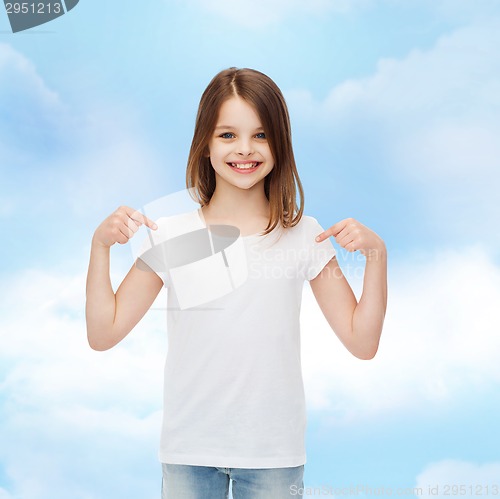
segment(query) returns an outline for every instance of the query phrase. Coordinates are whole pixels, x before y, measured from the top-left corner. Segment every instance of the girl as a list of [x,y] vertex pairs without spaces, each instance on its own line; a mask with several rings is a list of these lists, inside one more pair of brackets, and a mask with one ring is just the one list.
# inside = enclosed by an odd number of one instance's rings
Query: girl
[[[187,169],[186,186],[197,193],[200,209],[182,216],[182,224],[188,232],[219,224],[238,227],[247,256],[247,279],[241,286],[199,307],[180,311],[171,274],[160,269],[147,273],[134,265],[114,294],[109,277],[109,248],[115,243],[125,244],[143,224],[159,234],[169,218],[153,221],[128,207],[122,207],[103,221],[94,233],[88,274],[86,314],[89,345],[96,350],[107,350],[122,340],[145,314],[164,284],[167,288],[168,353],[165,368],[164,414],[159,456],[163,471],[162,499],[227,499],[230,482],[234,499],[279,499],[298,495],[303,487],[306,415],[300,360],[299,316],[303,283],[308,280],[318,303],[333,331],[352,354],[361,359],[372,359],[377,351],[385,314],[387,297],[385,244],[378,235],[354,219],[341,220],[325,231],[314,218],[303,215],[303,191],[294,160],[288,111],[281,91],[269,77],[255,70],[231,68],[216,74],[201,97]],[[359,304],[338,265],[329,236],[333,236],[340,246],[351,252],[358,250],[367,258],[363,290]],[[298,188],[300,204],[295,201]]]

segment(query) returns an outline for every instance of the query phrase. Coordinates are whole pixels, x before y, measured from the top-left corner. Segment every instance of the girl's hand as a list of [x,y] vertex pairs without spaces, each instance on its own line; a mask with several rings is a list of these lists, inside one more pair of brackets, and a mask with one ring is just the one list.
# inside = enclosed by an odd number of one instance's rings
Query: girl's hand
[[103,221],[95,231],[92,242],[98,245],[109,248],[115,243],[124,244],[128,242],[131,237],[138,231],[140,226],[144,224],[151,229],[156,230],[157,226],[154,222],[136,210],[126,206],[121,206],[112,214]]
[[353,218],[348,218],[338,222],[315,238],[318,243],[330,236],[333,236],[338,244],[349,252],[353,252],[359,250],[365,257],[376,255],[381,251],[385,251],[385,243],[377,234]]

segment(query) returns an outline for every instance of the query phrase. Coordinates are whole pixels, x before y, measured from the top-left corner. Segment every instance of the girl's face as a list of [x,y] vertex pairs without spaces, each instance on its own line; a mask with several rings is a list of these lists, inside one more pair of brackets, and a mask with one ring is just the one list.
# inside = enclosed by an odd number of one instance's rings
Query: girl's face
[[211,164],[215,171],[217,183],[225,182],[242,189],[249,189],[265,179],[274,166],[274,160],[260,120],[254,108],[241,98],[236,96],[225,101],[221,106],[216,126],[208,145]]

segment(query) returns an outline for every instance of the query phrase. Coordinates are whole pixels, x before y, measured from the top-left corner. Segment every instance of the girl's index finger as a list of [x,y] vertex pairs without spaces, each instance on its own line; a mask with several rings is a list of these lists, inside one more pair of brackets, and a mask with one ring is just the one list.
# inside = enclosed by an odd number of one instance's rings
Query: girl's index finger
[[140,224],[143,224],[150,228],[150,229],[155,230],[157,229],[157,224],[141,213],[137,210],[134,210],[130,209],[130,211],[127,211],[127,214],[131,219]]
[[153,230],[156,230],[158,227],[156,223],[149,219],[150,218],[145,217],[145,222],[144,222],[146,226]]
[[318,235],[315,239],[316,242],[320,242],[327,238],[330,234],[328,233],[330,229],[328,229]]
[[343,221],[338,222],[317,236],[316,239],[317,242],[320,242],[327,238],[331,236],[336,237],[346,225],[346,220],[341,220]]

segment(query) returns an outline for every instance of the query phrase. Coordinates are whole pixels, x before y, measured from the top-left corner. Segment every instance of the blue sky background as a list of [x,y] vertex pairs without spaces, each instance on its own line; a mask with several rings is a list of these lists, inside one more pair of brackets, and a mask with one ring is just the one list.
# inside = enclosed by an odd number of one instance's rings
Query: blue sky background
[[[390,253],[388,314],[379,352],[371,362],[358,361],[344,349],[324,320],[307,284],[304,289],[302,316],[304,376],[308,401],[306,486],[327,488],[360,487],[358,496],[371,496],[367,488],[406,489],[400,495],[427,496],[429,485],[445,498],[446,485],[467,485],[466,495],[486,495],[486,486],[500,485],[500,440],[496,421],[500,406],[500,314],[500,206],[498,199],[500,164],[500,4],[493,0],[344,0],[223,2],[206,0],[131,2],[81,0],[75,9],[51,23],[13,35],[5,12],[0,12],[0,218],[2,229],[0,290],[0,499],[138,499],[159,497],[160,469],[156,457],[161,419],[162,369],[167,346],[163,313],[153,310],[119,346],[105,353],[92,352],[85,341],[84,290],[91,235],[100,221],[121,204],[139,207],[184,187],[185,166],[200,94],[217,71],[230,66],[257,68],[271,76],[282,89],[290,108],[296,157],[306,196],[305,210],[326,228],[351,215],[381,234]],[[339,262],[359,297],[364,260],[338,249]],[[113,247],[113,282],[117,285],[132,262],[130,247]]]

